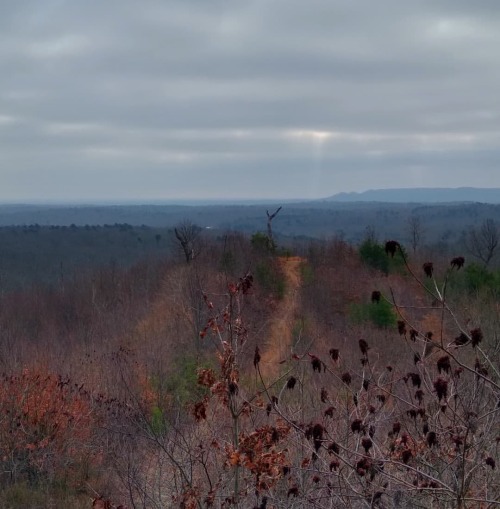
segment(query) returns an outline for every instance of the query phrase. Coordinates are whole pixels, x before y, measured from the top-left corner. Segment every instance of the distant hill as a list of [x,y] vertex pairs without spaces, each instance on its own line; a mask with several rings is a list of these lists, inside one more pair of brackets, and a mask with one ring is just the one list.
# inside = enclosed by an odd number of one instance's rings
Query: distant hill
[[490,203],[495,204],[500,203],[500,188],[482,188],[463,187],[459,188],[411,188],[389,189],[381,189],[371,190],[359,193],[354,192],[348,193],[340,193],[327,198],[328,201],[341,202],[371,202],[406,203],[434,203],[457,202],[471,202]]

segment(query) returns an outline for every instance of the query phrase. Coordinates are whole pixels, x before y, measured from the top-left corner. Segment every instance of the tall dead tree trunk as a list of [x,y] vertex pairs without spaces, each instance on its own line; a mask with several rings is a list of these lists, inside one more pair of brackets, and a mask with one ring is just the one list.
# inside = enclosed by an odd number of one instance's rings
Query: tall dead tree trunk
[[266,210],[267,216],[268,217],[267,226],[268,235],[269,243],[270,248],[274,250],[275,246],[272,229],[272,220],[275,218],[282,208],[282,206],[280,206],[274,213],[270,214],[268,210]]

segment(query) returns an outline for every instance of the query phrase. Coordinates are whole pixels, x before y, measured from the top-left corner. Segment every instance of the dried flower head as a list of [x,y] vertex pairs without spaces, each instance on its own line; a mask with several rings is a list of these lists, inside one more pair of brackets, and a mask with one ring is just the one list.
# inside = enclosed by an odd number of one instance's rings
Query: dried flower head
[[202,401],[198,402],[194,405],[193,414],[195,418],[196,421],[198,422],[207,418],[206,413],[206,401]]
[[400,248],[400,244],[396,241],[392,240],[386,242],[385,246],[385,250],[386,254],[391,256],[393,258],[396,253],[397,249]]
[[373,445],[373,443],[371,439],[369,438],[363,438],[361,442],[362,447],[364,448],[366,454],[370,450]]
[[453,258],[450,263],[451,267],[453,268],[457,268],[457,270],[464,266],[465,260],[463,256],[460,256]]
[[483,338],[483,334],[481,328],[476,328],[470,331],[470,333],[472,346],[475,347],[481,342]]
[[333,348],[329,350],[329,354],[333,361],[337,362],[339,359],[339,350]]
[[495,469],[496,465],[496,464],[495,460],[491,457],[487,457],[485,460],[486,465],[490,466],[493,470]]
[[450,359],[448,355],[440,357],[437,361],[437,366],[439,374],[443,371],[446,373],[450,373],[451,369]]
[[469,339],[466,334],[465,335],[462,331],[459,336],[456,337],[453,343],[458,346],[462,346],[468,343]]
[[254,359],[253,364],[254,362],[254,367],[257,367],[260,362],[261,358],[260,351],[258,346],[255,347]]
[[251,288],[253,284],[253,276],[249,273],[246,274],[246,275],[239,279],[239,286],[241,289],[243,294],[247,294]]
[[434,383],[434,387],[438,397],[439,401],[440,401],[447,398],[448,384],[448,382],[442,378],[438,378]]
[[417,416],[417,412],[416,410],[412,408],[407,411],[407,415],[411,418],[415,420]]
[[437,445],[437,436],[435,432],[433,431],[431,431],[427,433],[427,435],[426,440],[429,447],[433,447]]
[[361,477],[365,475],[370,470],[371,466],[371,462],[368,458],[364,458],[360,460],[359,460],[356,465],[356,470],[357,472]]
[[311,363],[313,371],[313,372],[317,371],[317,372],[321,373],[322,364],[320,360],[315,356],[311,355]]
[[397,323],[398,331],[400,335],[406,335],[407,330],[406,329],[406,325],[404,321],[403,320],[399,320]]
[[419,373],[408,373],[407,376],[411,379],[412,383],[412,386],[415,387],[420,388],[422,382],[421,377]]
[[409,449],[407,449],[402,452],[402,460],[404,464],[407,464],[410,460],[412,457],[412,451]]
[[312,431],[312,435],[315,440],[322,440],[324,431],[325,430],[323,426],[319,423],[318,423],[314,425]]
[[426,276],[430,278],[433,276],[433,270],[434,270],[432,262],[425,262],[422,267]]
[[239,388],[237,383],[233,381],[232,381],[228,383],[228,390],[231,395],[237,395],[239,391]]
[[329,467],[330,471],[336,470],[335,471],[339,468],[340,464],[338,460],[332,460],[330,463]]
[[362,421],[359,419],[355,419],[351,424],[351,430],[353,433],[356,432],[360,433],[362,429]]
[[363,355],[367,355],[369,348],[368,344],[365,339],[360,339],[359,342],[359,347],[362,354]]

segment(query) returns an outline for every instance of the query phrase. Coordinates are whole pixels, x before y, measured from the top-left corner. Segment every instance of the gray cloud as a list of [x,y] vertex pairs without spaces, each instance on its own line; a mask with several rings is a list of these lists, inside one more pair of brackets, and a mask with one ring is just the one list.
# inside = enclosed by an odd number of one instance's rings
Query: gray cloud
[[79,2],[47,0],[4,3],[0,8],[0,200],[52,200],[197,198],[322,197],[338,192],[381,187],[471,185],[500,187],[500,61],[500,11],[495,0],[470,2],[465,0],[405,2],[395,0],[347,2],[343,1],[254,0],[249,2],[157,0],[139,3],[128,0]]

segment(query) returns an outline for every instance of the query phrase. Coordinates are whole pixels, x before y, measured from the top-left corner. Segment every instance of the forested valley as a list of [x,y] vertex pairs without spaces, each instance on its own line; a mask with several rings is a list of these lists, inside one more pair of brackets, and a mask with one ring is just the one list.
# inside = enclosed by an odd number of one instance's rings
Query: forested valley
[[[140,224],[5,225],[0,230],[0,506],[7,508],[259,508],[487,508],[500,506],[500,457],[499,226],[491,208],[480,211],[477,222],[448,235],[437,225],[412,214],[389,236],[370,221],[351,220],[358,232],[354,241],[347,230],[309,236],[287,230],[278,222],[290,220],[285,208],[273,219],[273,237],[261,209],[261,226],[249,231],[201,226],[188,217],[168,226]],[[317,221],[319,212],[309,212]]]

